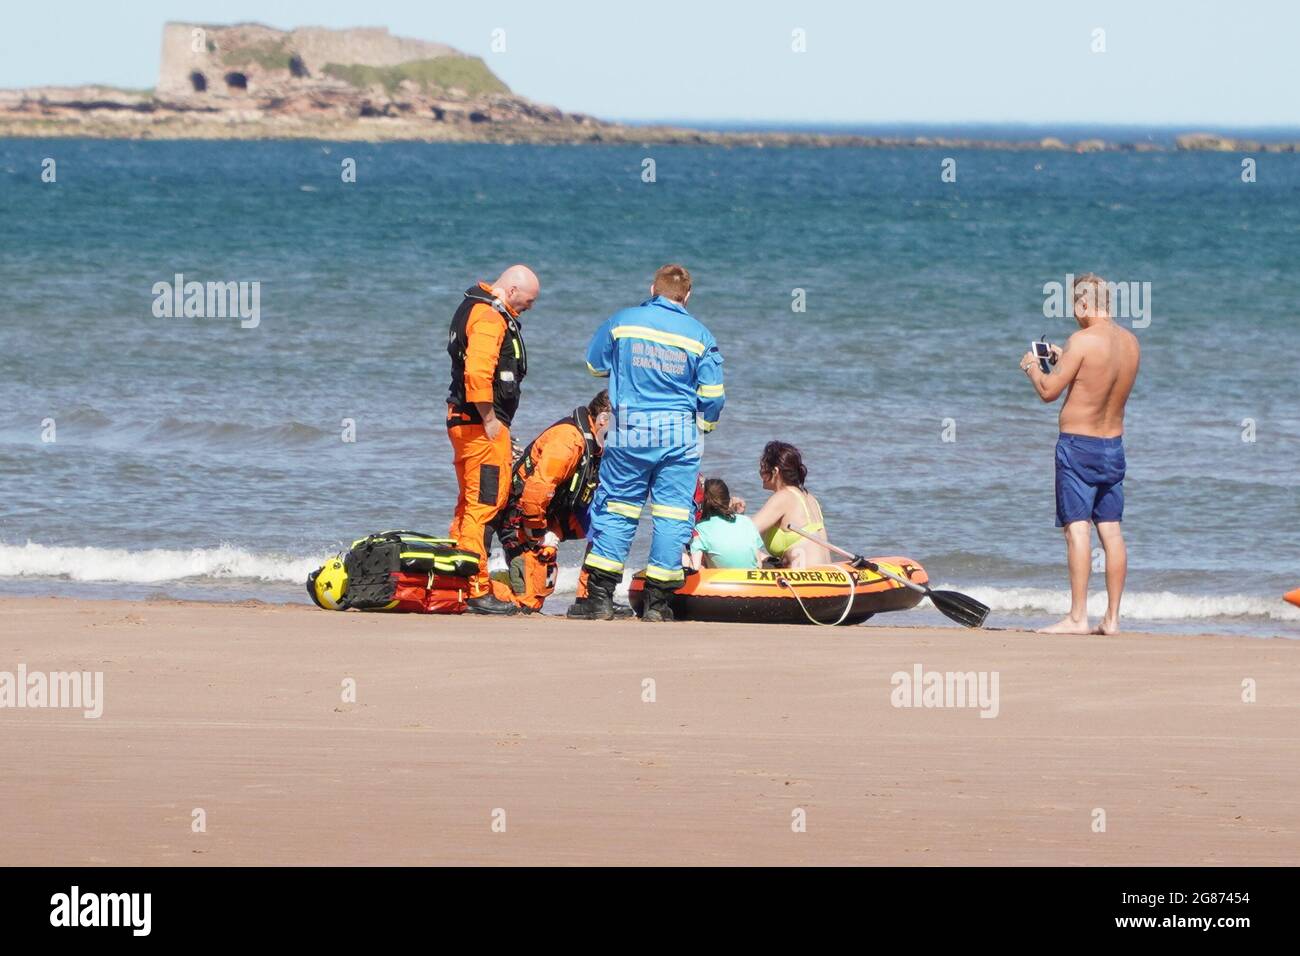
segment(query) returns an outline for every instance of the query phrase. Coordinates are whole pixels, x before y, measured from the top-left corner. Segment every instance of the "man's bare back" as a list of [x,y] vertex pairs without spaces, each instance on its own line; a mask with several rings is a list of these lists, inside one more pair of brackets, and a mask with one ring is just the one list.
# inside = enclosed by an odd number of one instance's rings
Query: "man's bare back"
[[1107,319],[1072,334],[1062,358],[1062,363],[1075,357],[1081,362],[1070,385],[1059,416],[1059,428],[1062,433],[1108,438],[1123,435],[1125,406],[1137,375],[1140,361],[1140,347],[1134,334]]
[[1082,330],[1072,335],[1064,352],[1052,347],[1056,366],[1049,374],[1041,371],[1034,351],[1026,352],[1019,363],[1041,400],[1050,403],[1067,394],[1059,415],[1060,433],[1055,451],[1056,525],[1064,530],[1071,590],[1070,610],[1066,617],[1041,632],[1079,634],[1091,632],[1087,614],[1087,589],[1091,563],[1091,526],[1095,524],[1104,552],[1108,606],[1096,633],[1113,634],[1119,631],[1119,609],[1127,572],[1127,553],[1121,528],[1124,506],[1123,483],[1127,467],[1123,444],[1124,410],[1138,372],[1140,352],[1136,337],[1109,318],[1110,285],[1100,277],[1090,273],[1077,277],[1073,289],[1075,318]]

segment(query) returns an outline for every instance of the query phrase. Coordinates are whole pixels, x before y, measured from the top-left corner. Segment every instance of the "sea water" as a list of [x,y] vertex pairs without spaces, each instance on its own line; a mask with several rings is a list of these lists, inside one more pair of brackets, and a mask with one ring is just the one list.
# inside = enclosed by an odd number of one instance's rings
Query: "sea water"
[[[522,442],[589,399],[599,386],[583,365],[588,337],[613,310],[642,300],[657,265],[680,260],[695,276],[691,310],[713,330],[725,357],[727,404],[720,428],[706,439],[703,465],[756,507],[763,499],[755,462],[769,438],[801,447],[833,541],[869,555],[906,554],[924,563],[935,581],[989,602],[995,626],[1040,625],[1068,607],[1062,535],[1053,525],[1053,456],[1057,407],[1041,404],[1016,365],[1033,338],[1065,343],[1074,322],[1049,315],[1047,288],[1085,270],[1148,290],[1146,315],[1125,318],[1142,344],[1142,368],[1127,417],[1129,589],[1123,608],[1129,627],[1300,636],[1300,613],[1279,598],[1300,583],[1300,304],[1300,156],[1259,153],[1251,183],[1237,154],[475,145],[0,140],[0,593],[305,601],[304,575],[353,538],[387,528],[445,531],[456,492],[444,422],[447,324],[464,288],[520,260],[540,273],[543,293],[524,323],[530,368],[513,434]],[[175,276],[258,293],[258,318],[155,306]],[[572,592],[579,544],[565,545],[559,597]],[[937,623],[938,614],[921,609],[870,623]],[[1093,575],[1093,612],[1104,604],[1101,573]]]

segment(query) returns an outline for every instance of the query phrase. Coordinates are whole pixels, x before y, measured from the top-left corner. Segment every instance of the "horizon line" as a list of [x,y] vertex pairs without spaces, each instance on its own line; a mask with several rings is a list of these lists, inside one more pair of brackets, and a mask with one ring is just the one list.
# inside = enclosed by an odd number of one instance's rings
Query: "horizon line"
[[1095,121],[1065,122],[1046,120],[999,120],[977,119],[947,120],[819,120],[767,118],[655,118],[598,117],[617,124],[633,125],[689,126],[694,127],[750,125],[802,129],[845,127],[924,127],[943,128],[962,127],[1080,129],[1146,130],[1166,132],[1213,132],[1217,129],[1300,132],[1300,122],[1249,123],[1200,121],[1187,123],[1164,121]]

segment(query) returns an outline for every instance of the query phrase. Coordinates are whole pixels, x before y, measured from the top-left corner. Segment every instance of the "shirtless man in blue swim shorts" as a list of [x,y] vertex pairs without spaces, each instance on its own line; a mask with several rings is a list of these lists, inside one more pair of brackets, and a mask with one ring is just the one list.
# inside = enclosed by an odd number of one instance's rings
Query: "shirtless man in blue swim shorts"
[[[1071,588],[1070,614],[1040,633],[1113,634],[1119,631],[1120,604],[1127,570],[1127,556],[1121,528],[1126,463],[1122,439],[1125,406],[1138,372],[1140,356],[1137,338],[1110,318],[1110,289],[1105,280],[1091,273],[1076,277],[1073,290],[1074,315],[1081,329],[1071,336],[1064,351],[1053,346],[1054,370],[1043,374],[1032,352],[1026,352],[1020,363],[1043,402],[1052,402],[1066,392],[1059,418],[1060,434],[1055,450],[1056,526],[1064,528]],[[1089,629],[1086,604],[1091,558],[1091,523],[1095,523],[1106,558],[1107,609],[1098,629]]]

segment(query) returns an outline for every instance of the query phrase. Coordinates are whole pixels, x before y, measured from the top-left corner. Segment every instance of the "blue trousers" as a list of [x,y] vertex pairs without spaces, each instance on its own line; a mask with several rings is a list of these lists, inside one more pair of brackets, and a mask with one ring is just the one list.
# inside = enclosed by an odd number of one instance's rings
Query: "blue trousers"
[[590,550],[583,564],[590,569],[621,576],[647,497],[651,498],[652,538],[649,560],[645,572],[646,580],[671,587],[683,582],[682,553],[690,540],[695,514],[694,495],[700,463],[698,443],[651,447],[632,447],[610,443],[603,452],[599,476],[599,485],[591,506]]

